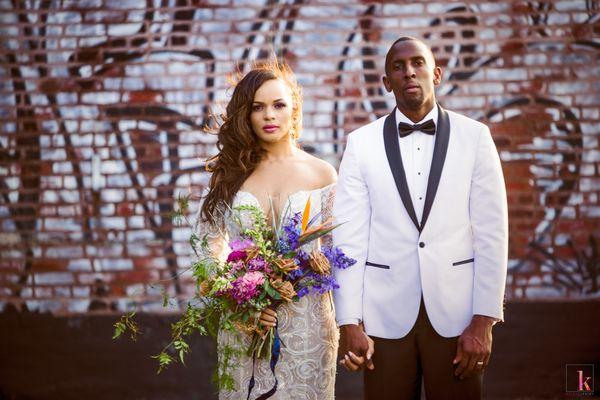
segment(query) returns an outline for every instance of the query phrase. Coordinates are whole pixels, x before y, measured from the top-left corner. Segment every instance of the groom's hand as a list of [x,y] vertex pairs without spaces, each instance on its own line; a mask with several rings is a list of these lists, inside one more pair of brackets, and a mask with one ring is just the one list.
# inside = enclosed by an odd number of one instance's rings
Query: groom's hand
[[350,371],[356,371],[365,367],[372,370],[374,366],[371,358],[374,353],[374,345],[373,340],[368,337],[361,326],[357,325],[343,325],[340,329],[341,341],[339,351],[341,358],[340,364]]
[[492,327],[494,322],[494,318],[478,315],[474,315],[471,322],[458,339],[457,352],[453,362],[454,366],[458,364],[454,374],[461,379],[469,378],[475,373],[481,372],[488,364],[491,352],[492,344]]

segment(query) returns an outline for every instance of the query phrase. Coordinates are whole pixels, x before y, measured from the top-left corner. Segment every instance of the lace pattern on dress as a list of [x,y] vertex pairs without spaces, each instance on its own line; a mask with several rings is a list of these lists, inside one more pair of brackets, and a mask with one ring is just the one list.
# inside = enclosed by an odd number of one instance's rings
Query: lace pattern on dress
[[[321,219],[323,222],[329,220],[333,218],[333,207],[336,189],[336,185],[333,184],[326,187],[321,190]],[[322,245],[329,247],[333,245],[333,241],[332,234],[330,233],[321,238]],[[331,222],[335,224],[335,220]]]

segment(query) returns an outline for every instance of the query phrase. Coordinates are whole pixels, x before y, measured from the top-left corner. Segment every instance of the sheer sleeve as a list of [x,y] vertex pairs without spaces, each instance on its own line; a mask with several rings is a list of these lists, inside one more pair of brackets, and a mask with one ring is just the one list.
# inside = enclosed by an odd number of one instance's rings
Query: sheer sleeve
[[196,215],[193,231],[196,237],[194,248],[195,256],[198,260],[203,260],[209,258],[222,260],[227,240],[227,235],[225,229],[215,226],[208,222],[203,220],[201,216],[201,205]]
[[[324,188],[321,192],[321,218],[322,222],[324,222],[332,219],[333,213],[333,206],[335,195],[336,188],[336,184],[334,183]],[[321,242],[323,246],[327,246],[329,247],[333,245],[332,234],[330,233],[321,238]],[[332,222],[335,223],[335,221]]]

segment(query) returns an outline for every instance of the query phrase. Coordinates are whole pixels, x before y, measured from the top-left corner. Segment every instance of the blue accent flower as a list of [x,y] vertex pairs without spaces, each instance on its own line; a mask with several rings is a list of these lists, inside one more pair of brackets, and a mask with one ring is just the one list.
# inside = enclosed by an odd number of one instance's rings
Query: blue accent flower
[[291,281],[294,281],[300,278],[304,275],[306,271],[302,268],[297,268],[289,273],[288,276]]
[[321,295],[333,290],[339,288],[339,286],[335,280],[333,276],[319,275],[319,279],[317,279],[317,284],[313,287],[315,292]]
[[315,273],[311,271],[311,272],[306,273],[306,275],[301,281],[298,286],[297,293],[299,297],[309,294],[322,295],[339,287],[333,276],[327,275],[323,275]]
[[301,298],[311,293],[308,287],[303,287],[296,291],[298,298]]
[[356,260],[353,259],[346,256],[340,248],[336,247],[329,247],[323,246],[322,249],[323,254],[327,257],[332,267],[341,269],[345,269],[355,264]]
[[300,249],[296,251],[296,255],[295,260],[298,265],[303,268],[307,268],[309,267],[308,262],[309,264],[309,255],[304,251]]
[[299,243],[298,243],[301,232],[301,213],[295,213],[293,217],[291,217],[283,227],[283,233],[281,237],[278,242],[278,246],[281,253],[285,254],[295,250],[298,248]]

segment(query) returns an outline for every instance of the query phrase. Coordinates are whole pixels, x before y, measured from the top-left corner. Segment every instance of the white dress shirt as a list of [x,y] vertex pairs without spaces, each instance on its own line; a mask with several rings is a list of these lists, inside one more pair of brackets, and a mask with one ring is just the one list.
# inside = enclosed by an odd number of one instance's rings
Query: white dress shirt
[[[418,221],[421,223],[427,189],[429,176],[433,155],[435,140],[435,135],[426,134],[420,131],[416,131],[407,136],[399,138],[400,149],[402,161],[411,198]],[[415,123],[408,119],[403,113],[396,109],[396,123],[404,122],[411,125],[420,124],[430,119],[435,123],[437,130],[438,109],[435,105],[432,110],[422,119]]]

